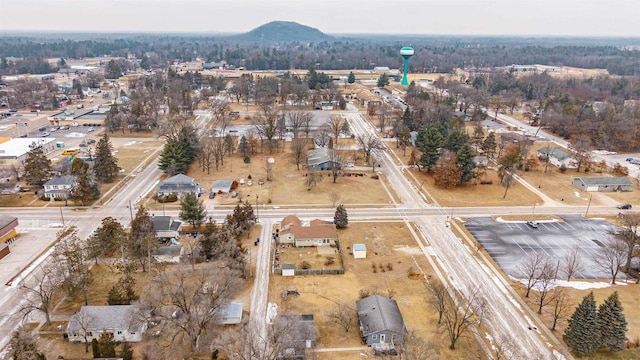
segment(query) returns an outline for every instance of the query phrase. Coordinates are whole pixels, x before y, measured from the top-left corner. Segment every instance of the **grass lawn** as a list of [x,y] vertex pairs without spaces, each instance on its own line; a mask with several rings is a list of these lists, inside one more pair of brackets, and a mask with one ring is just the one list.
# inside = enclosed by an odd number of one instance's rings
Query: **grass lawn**
[[[432,277],[432,271],[427,260],[420,250],[404,222],[380,222],[376,223],[352,222],[347,229],[339,230],[339,237],[342,250],[345,269],[345,275],[307,276],[284,277],[275,275],[270,277],[270,301],[277,304],[279,313],[305,314],[309,313],[314,314],[318,333],[318,348],[351,347],[362,346],[359,332],[356,326],[346,333],[328,317],[329,311],[338,303],[344,303],[351,308],[355,317],[355,302],[359,297],[359,290],[376,288],[383,295],[392,294],[399,306],[408,329],[424,340],[434,340],[438,347],[438,351],[442,358],[449,359],[463,358],[475,349],[475,343],[469,339],[463,339],[459,350],[452,351],[448,350],[448,344],[437,327],[437,313],[428,303],[429,291],[423,278],[409,279],[409,272],[421,269],[427,277]],[[318,353],[316,358],[324,360],[362,358],[359,351]],[[355,259],[348,253],[355,243],[364,243],[367,247],[367,259]],[[281,292],[283,288],[296,288],[300,293],[300,297],[291,297],[282,301]],[[315,251],[307,256],[315,257]]]

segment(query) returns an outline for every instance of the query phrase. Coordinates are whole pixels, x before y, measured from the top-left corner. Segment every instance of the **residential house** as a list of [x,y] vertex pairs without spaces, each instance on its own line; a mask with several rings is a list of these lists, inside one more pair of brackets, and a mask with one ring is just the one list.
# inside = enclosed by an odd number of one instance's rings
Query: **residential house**
[[336,244],[338,237],[336,226],[332,222],[316,219],[311,221],[308,225],[304,226],[296,215],[291,215],[284,218],[281,223],[281,228],[279,234],[279,242],[282,244],[292,244],[297,247],[320,246],[328,246]]
[[157,186],[157,196],[160,197],[166,196],[172,194],[176,195],[179,198],[183,197],[186,193],[195,193],[198,197],[200,194],[200,184],[196,183],[194,179],[190,177],[183,174],[178,174],[174,176],[169,178],[163,182],[159,182]]
[[170,239],[174,239],[178,238],[181,228],[182,222],[174,220],[171,216],[154,216],[156,215],[150,217],[153,223],[156,234],[155,238],[161,241],[165,241]]
[[322,147],[311,151],[307,153],[307,165],[308,169],[322,170],[329,169],[333,168],[334,166],[341,167],[342,164],[336,156],[334,150],[324,147]]
[[18,193],[21,189],[20,185],[16,182],[0,182],[0,195],[6,195]]
[[559,148],[544,147],[538,150],[538,156],[543,162],[548,159],[550,163],[554,165],[559,167],[563,165],[563,163],[565,167],[575,167],[572,163],[574,159],[571,154]]
[[572,184],[576,187],[584,191],[612,192],[613,191],[632,191],[632,184],[630,180],[625,177],[577,177],[573,179]]
[[232,302],[222,307],[221,312],[221,325],[233,325],[241,323],[242,319],[243,306],[242,303],[234,303]]
[[138,305],[114,305],[112,306],[82,306],[79,312],[70,317],[66,330],[67,335],[70,342],[90,342],[94,339],[99,339],[101,333],[105,332],[113,334],[115,342],[139,342],[143,340],[143,335],[147,328],[147,320],[150,316],[150,310],[144,310]]
[[311,314],[305,315],[283,315],[276,317],[276,328],[282,333],[278,340],[279,344],[278,348],[282,350],[278,354],[278,359],[306,359],[307,351],[312,351],[316,344],[316,332],[314,318]]
[[215,180],[212,184],[211,188],[211,192],[215,194],[221,193],[226,194],[230,192],[233,187],[234,180]]
[[379,345],[391,347],[402,344],[405,336],[408,332],[396,301],[379,295],[373,295],[366,298],[356,301],[357,309],[362,340],[370,346],[374,347]]
[[44,196],[50,199],[68,199],[72,190],[75,186],[77,177],[74,175],[55,175],[51,180],[47,181],[44,185]]

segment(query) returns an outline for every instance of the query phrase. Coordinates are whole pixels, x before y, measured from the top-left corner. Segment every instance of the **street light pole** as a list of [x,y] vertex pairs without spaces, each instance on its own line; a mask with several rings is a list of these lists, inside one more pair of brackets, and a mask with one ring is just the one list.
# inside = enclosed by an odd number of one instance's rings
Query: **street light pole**
[[258,199],[259,197],[257,193],[256,195],[256,221],[260,220],[259,219],[259,212]]
[[532,210],[531,219],[529,220],[533,221],[534,216],[535,212],[535,209],[538,204],[539,203],[534,203]]

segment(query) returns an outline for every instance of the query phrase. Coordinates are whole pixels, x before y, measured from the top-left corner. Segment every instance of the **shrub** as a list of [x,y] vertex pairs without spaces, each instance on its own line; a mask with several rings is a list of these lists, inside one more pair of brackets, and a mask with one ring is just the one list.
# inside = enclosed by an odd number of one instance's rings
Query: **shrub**
[[567,171],[567,167],[564,163],[562,164],[561,165],[559,169],[561,173],[565,173]]
[[393,269],[393,267],[391,263],[389,262],[387,265],[387,269],[388,271],[392,271]]
[[303,269],[311,269],[311,267],[312,267],[310,263],[306,261],[304,261],[300,264],[300,268]]
[[246,164],[250,163],[251,159],[249,156],[245,156],[243,159],[244,163]]
[[332,256],[328,256],[327,255],[326,260],[324,264],[325,266],[329,266],[335,263],[334,257]]

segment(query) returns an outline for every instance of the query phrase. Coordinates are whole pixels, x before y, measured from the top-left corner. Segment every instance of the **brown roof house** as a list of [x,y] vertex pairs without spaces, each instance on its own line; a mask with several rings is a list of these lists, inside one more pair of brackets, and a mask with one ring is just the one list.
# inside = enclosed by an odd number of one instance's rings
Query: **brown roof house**
[[282,244],[293,244],[297,247],[320,246],[326,246],[335,244],[338,239],[338,235],[336,227],[332,222],[315,219],[305,226],[298,217],[294,215],[289,215],[282,220],[279,235],[279,242]]

